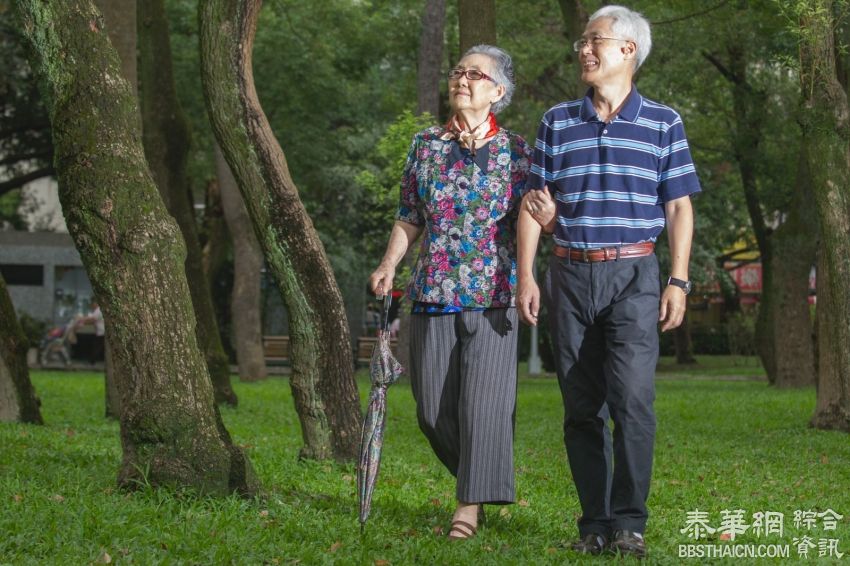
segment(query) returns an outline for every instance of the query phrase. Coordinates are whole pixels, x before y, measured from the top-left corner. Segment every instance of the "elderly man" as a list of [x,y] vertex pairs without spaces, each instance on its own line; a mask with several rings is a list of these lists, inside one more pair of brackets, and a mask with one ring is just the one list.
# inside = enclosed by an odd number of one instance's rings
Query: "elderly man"
[[[531,271],[541,228],[553,232],[555,246],[543,286],[549,312],[559,382],[565,406],[564,436],[569,462],[583,511],[578,523],[580,538],[572,547],[579,552],[597,554],[606,550],[643,557],[646,553],[644,538],[656,423],[654,411],[654,374],[658,353],[657,320],[664,331],[677,327],[683,319],[689,285],[688,266],[694,218],[689,196],[700,190],[680,117],[674,110],[641,96],[631,81],[652,46],[649,23],[639,14],[621,6],[606,6],[592,15],[581,38],[573,45],[579,56],[582,80],[590,87],[584,99],[558,104],[545,114],[540,125],[528,188],[536,188],[525,197],[519,221],[517,306],[522,320],[535,326],[541,293]],[[672,268],[662,294],[654,244],[667,219]],[[608,420],[614,421],[613,443]]]

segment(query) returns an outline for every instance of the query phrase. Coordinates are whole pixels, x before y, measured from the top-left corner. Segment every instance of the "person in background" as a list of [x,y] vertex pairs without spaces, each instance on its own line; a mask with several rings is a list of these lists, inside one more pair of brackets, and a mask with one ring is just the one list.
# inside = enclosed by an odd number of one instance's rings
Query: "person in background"
[[92,300],[91,305],[91,311],[86,315],[77,321],[77,325],[92,324],[95,330],[95,334],[92,341],[92,345],[89,358],[90,364],[94,365],[96,362],[104,359],[105,345],[105,325],[103,315],[97,300]]

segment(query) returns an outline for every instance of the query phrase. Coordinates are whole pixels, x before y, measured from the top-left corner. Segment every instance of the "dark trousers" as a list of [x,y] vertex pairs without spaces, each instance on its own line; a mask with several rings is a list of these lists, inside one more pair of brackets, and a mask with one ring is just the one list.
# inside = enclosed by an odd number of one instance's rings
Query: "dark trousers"
[[490,310],[437,315],[413,313],[410,324],[410,372],[419,424],[439,459],[457,479],[456,494],[457,500],[469,503],[511,503],[516,499],[513,460],[513,441],[517,378],[517,313],[515,308],[495,308]]
[[105,337],[103,336],[94,336],[91,343],[90,358],[89,360],[92,365],[99,361],[104,361]]
[[[651,256],[596,263],[578,263],[552,256],[543,287],[543,297],[547,302],[558,377],[565,407],[564,438],[571,470],[582,508],[579,524],[580,537],[595,532],[608,536],[615,530],[624,529],[643,533],[648,516],[646,505],[650,484],[656,423],[653,405],[655,395],[654,376],[658,355],[658,324],[660,284],[657,257]],[[614,422],[613,440],[608,418]]]

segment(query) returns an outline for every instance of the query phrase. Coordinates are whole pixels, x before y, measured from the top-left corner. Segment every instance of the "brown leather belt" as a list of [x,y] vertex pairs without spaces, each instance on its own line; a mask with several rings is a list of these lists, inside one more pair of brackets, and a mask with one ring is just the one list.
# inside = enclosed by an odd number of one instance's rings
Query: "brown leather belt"
[[587,249],[579,248],[571,248],[559,246],[555,246],[553,251],[554,255],[563,258],[569,257],[570,261],[586,263],[613,261],[620,259],[640,257],[651,255],[654,250],[654,242],[644,242],[642,243],[611,247]]

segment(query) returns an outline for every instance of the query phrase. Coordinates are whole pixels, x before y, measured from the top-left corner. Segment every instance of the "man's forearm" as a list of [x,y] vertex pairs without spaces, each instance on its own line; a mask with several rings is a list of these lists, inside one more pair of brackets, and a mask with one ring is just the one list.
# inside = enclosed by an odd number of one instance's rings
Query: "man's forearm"
[[689,263],[693,232],[693,211],[690,198],[686,196],[668,203],[665,205],[668,224],[668,238],[671,261],[671,277],[688,281]]

